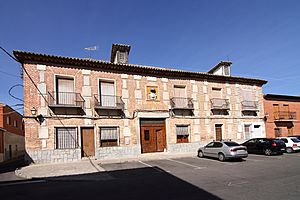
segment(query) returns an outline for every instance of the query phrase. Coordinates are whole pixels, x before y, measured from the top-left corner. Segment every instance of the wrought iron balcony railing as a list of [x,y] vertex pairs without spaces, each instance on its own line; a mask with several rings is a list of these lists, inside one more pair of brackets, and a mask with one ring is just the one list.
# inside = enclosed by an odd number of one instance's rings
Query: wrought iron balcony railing
[[174,97],[170,99],[171,108],[174,109],[194,109],[193,99],[191,98]]
[[257,111],[258,109],[258,101],[243,101],[241,102],[242,106],[242,111]]
[[49,91],[48,94],[48,102],[50,107],[79,107],[83,108],[85,100],[83,98],[80,93],[70,92],[59,92]]
[[214,110],[229,110],[230,108],[229,100],[228,99],[214,98],[213,98],[209,101],[211,101],[211,109]]
[[289,121],[296,120],[296,112],[282,111],[278,111],[280,112],[274,112],[274,120],[285,121]]
[[120,110],[124,110],[124,103],[121,97],[122,96],[108,95],[94,95],[94,105],[95,109],[107,109]]

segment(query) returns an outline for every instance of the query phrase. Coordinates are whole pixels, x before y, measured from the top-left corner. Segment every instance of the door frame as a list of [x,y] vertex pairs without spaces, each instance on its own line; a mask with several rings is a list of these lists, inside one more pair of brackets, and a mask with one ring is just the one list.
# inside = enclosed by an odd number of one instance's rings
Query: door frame
[[86,126],[80,126],[80,147],[81,153],[80,151],[81,158],[85,158],[85,156],[83,156],[83,129],[93,129],[93,133],[94,145],[94,158],[96,155],[97,139],[96,134],[97,136],[96,131],[94,126],[90,126],[88,125]]
[[[167,149],[167,135],[166,122],[166,118],[139,118],[138,123],[139,121],[138,125],[139,129],[138,127],[139,132],[138,137],[140,146],[140,150],[141,154],[142,154],[147,153],[149,152],[145,152],[143,153],[142,150],[143,146],[142,148],[142,127],[158,127],[163,128],[164,132],[164,139],[165,137],[164,145],[164,149]],[[164,124],[153,124],[141,125],[141,119],[158,120],[164,120]],[[163,151],[154,151],[153,153],[161,152],[165,152]],[[157,144],[157,136],[156,138],[156,146]],[[157,150],[157,145],[156,148]]]
[[221,136],[223,141],[224,137],[224,133],[223,129],[224,125],[223,123],[215,123],[214,126],[214,135],[215,141],[217,141],[216,134],[216,125],[221,125]]

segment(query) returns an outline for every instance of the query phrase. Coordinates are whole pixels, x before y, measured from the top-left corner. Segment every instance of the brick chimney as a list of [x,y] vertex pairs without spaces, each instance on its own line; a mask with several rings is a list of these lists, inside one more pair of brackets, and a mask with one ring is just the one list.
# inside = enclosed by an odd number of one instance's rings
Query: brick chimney
[[111,58],[110,62],[114,63],[123,64],[128,64],[128,58],[131,47],[129,45],[121,44],[112,44],[111,54]]

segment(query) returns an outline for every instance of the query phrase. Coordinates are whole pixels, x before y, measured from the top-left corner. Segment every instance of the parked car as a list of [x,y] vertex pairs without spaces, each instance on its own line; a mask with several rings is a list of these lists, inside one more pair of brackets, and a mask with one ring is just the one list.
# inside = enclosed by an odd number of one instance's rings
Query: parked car
[[290,137],[295,137],[300,140],[300,134],[295,134],[297,135],[287,136]]
[[286,146],[284,142],[279,139],[267,138],[254,138],[242,143],[242,145],[247,147],[247,149],[248,153],[259,154],[264,154],[268,156],[272,155],[273,154],[283,154],[284,151]]
[[206,146],[199,148],[198,153],[198,157],[202,158],[203,157],[212,157],[217,158],[221,161],[225,161],[227,159],[239,159],[248,157],[248,155],[247,148],[238,144],[238,143],[231,141],[213,141],[206,145]]
[[291,153],[295,151],[299,151],[300,149],[300,140],[296,137],[279,137],[277,138],[281,140],[285,143],[286,147],[286,151],[287,153]]

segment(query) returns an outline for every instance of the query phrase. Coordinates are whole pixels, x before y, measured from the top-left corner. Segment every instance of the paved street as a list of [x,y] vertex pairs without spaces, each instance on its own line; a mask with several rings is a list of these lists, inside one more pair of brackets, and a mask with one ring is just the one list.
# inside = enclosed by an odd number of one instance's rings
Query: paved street
[[300,177],[299,173],[300,163],[300,153],[268,157],[261,155],[251,155],[243,161],[237,161],[221,162],[211,159],[192,157],[166,159],[149,161],[137,161],[114,164],[107,164],[99,165],[107,171],[83,175],[66,176],[41,180],[30,180],[23,182],[10,184],[8,181],[0,185],[1,199],[29,199],[36,198],[51,199],[55,198],[66,199],[83,198],[134,199],[299,199],[300,193]]

